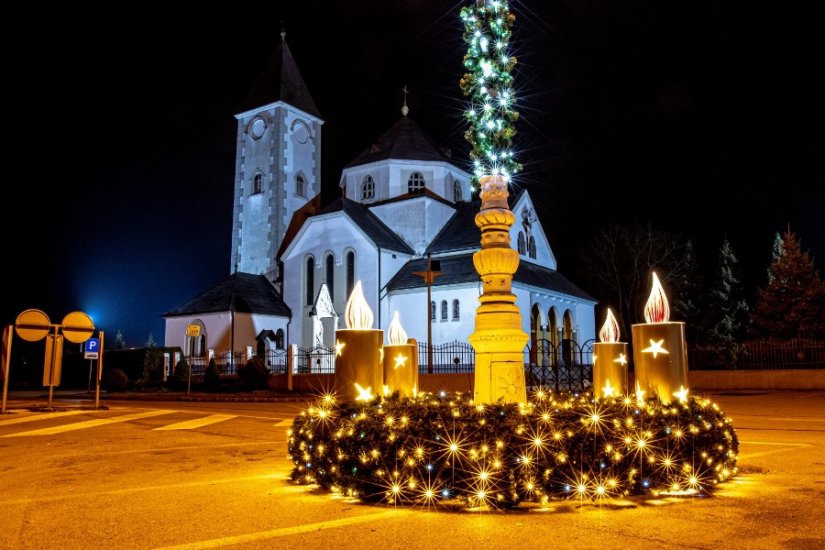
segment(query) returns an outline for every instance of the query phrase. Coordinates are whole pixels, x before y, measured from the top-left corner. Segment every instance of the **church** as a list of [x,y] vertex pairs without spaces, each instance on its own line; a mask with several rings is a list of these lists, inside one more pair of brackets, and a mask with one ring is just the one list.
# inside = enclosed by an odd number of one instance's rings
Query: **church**
[[[234,364],[256,354],[294,344],[303,349],[334,347],[336,328],[346,328],[343,318],[348,297],[357,281],[361,281],[367,302],[374,313],[374,328],[387,329],[395,311],[409,337],[435,345],[455,341],[466,342],[474,330],[474,316],[483,287],[473,264],[473,253],[480,248],[480,231],[473,221],[481,202],[473,199],[470,174],[463,168],[470,163],[451,158],[410,117],[405,104],[400,118],[342,169],[339,182],[340,199],[321,205],[321,133],[324,122],[283,36],[270,64],[237,118],[237,141],[231,253],[228,279],[161,315],[165,320],[165,346],[179,346],[189,358],[228,357],[231,349]],[[557,263],[527,190],[510,197],[510,208],[517,219],[509,234],[521,260],[511,286],[522,315],[522,327],[534,347],[537,340],[587,342],[595,337],[594,300],[557,271]],[[423,274],[434,272],[430,286]]]

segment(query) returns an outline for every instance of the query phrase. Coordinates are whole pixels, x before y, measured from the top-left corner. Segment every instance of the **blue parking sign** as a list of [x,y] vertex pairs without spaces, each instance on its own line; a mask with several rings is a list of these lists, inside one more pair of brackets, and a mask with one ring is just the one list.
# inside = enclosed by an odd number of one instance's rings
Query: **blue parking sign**
[[84,359],[98,359],[100,348],[99,350],[100,343],[99,338],[90,338],[85,341],[84,348]]

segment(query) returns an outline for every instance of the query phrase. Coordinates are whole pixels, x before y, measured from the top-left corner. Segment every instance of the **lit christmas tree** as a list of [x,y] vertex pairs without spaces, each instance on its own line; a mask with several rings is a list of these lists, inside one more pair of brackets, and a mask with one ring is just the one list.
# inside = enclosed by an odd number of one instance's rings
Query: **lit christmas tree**
[[508,2],[501,0],[478,0],[473,7],[466,7],[461,10],[461,18],[465,27],[464,39],[468,47],[464,62],[467,72],[460,81],[461,89],[470,102],[465,115],[471,126],[464,135],[473,148],[470,153],[474,167],[473,171],[476,180],[486,175],[500,175],[508,178],[522,168],[515,160],[511,147],[512,138],[515,134],[514,124],[519,115],[514,109],[516,98],[512,85],[513,79],[511,72],[516,62],[515,57],[509,55],[508,47],[514,16],[509,12]]

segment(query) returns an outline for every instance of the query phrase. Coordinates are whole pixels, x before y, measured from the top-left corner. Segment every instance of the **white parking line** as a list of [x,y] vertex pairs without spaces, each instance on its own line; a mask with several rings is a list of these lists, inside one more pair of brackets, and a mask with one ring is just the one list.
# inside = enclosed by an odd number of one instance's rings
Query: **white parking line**
[[0,420],[0,426],[11,425],[35,421],[53,418],[60,417],[97,412],[93,410],[74,410],[70,411],[58,412],[39,414],[33,414],[35,415],[4,420]]
[[193,420],[180,422],[156,428],[153,431],[184,430],[194,429],[205,426],[224,421],[237,417],[237,415],[219,414],[214,414],[212,415]]
[[221,547],[231,545],[241,544],[310,532],[314,532],[361,523],[376,521],[384,519],[394,519],[412,514],[413,510],[392,510],[371,514],[367,514],[334,520],[294,526],[214,539],[200,541],[179,545],[169,546],[156,548],[156,550],[196,550]]
[[102,419],[92,420],[36,430],[11,434],[7,434],[0,437],[10,437],[33,436],[52,435],[60,433],[118,423],[167,414],[175,412],[171,410],[152,410],[144,412]]

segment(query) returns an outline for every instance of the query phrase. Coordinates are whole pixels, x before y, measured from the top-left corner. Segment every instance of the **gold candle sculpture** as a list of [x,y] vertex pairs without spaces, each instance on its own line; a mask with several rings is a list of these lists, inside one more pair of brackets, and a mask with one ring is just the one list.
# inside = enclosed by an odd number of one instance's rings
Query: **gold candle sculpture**
[[675,398],[682,402],[686,401],[688,392],[687,359],[683,322],[669,322],[670,313],[667,298],[655,271],[652,275],[653,284],[650,296],[644,309],[646,323],[632,325],[633,353],[637,389],[645,393],[648,397],[657,396],[662,403],[669,404]]
[[605,322],[599,333],[600,342],[594,344],[593,386],[595,398],[601,398],[616,397],[627,394],[628,363],[627,356],[627,343],[619,341],[619,326],[612,312],[608,307]]
[[389,326],[388,333],[389,345],[384,346],[383,368],[384,388],[385,395],[397,391],[403,397],[412,397],[416,395],[418,382],[418,365],[415,344],[408,341],[407,335],[400,322],[398,311],[395,311],[393,318]]
[[348,300],[345,313],[346,329],[335,330],[336,343],[335,348],[335,388],[339,396],[344,400],[369,401],[382,392],[383,378],[382,358],[383,330],[372,328],[373,314],[363,294],[361,282],[358,280]]

